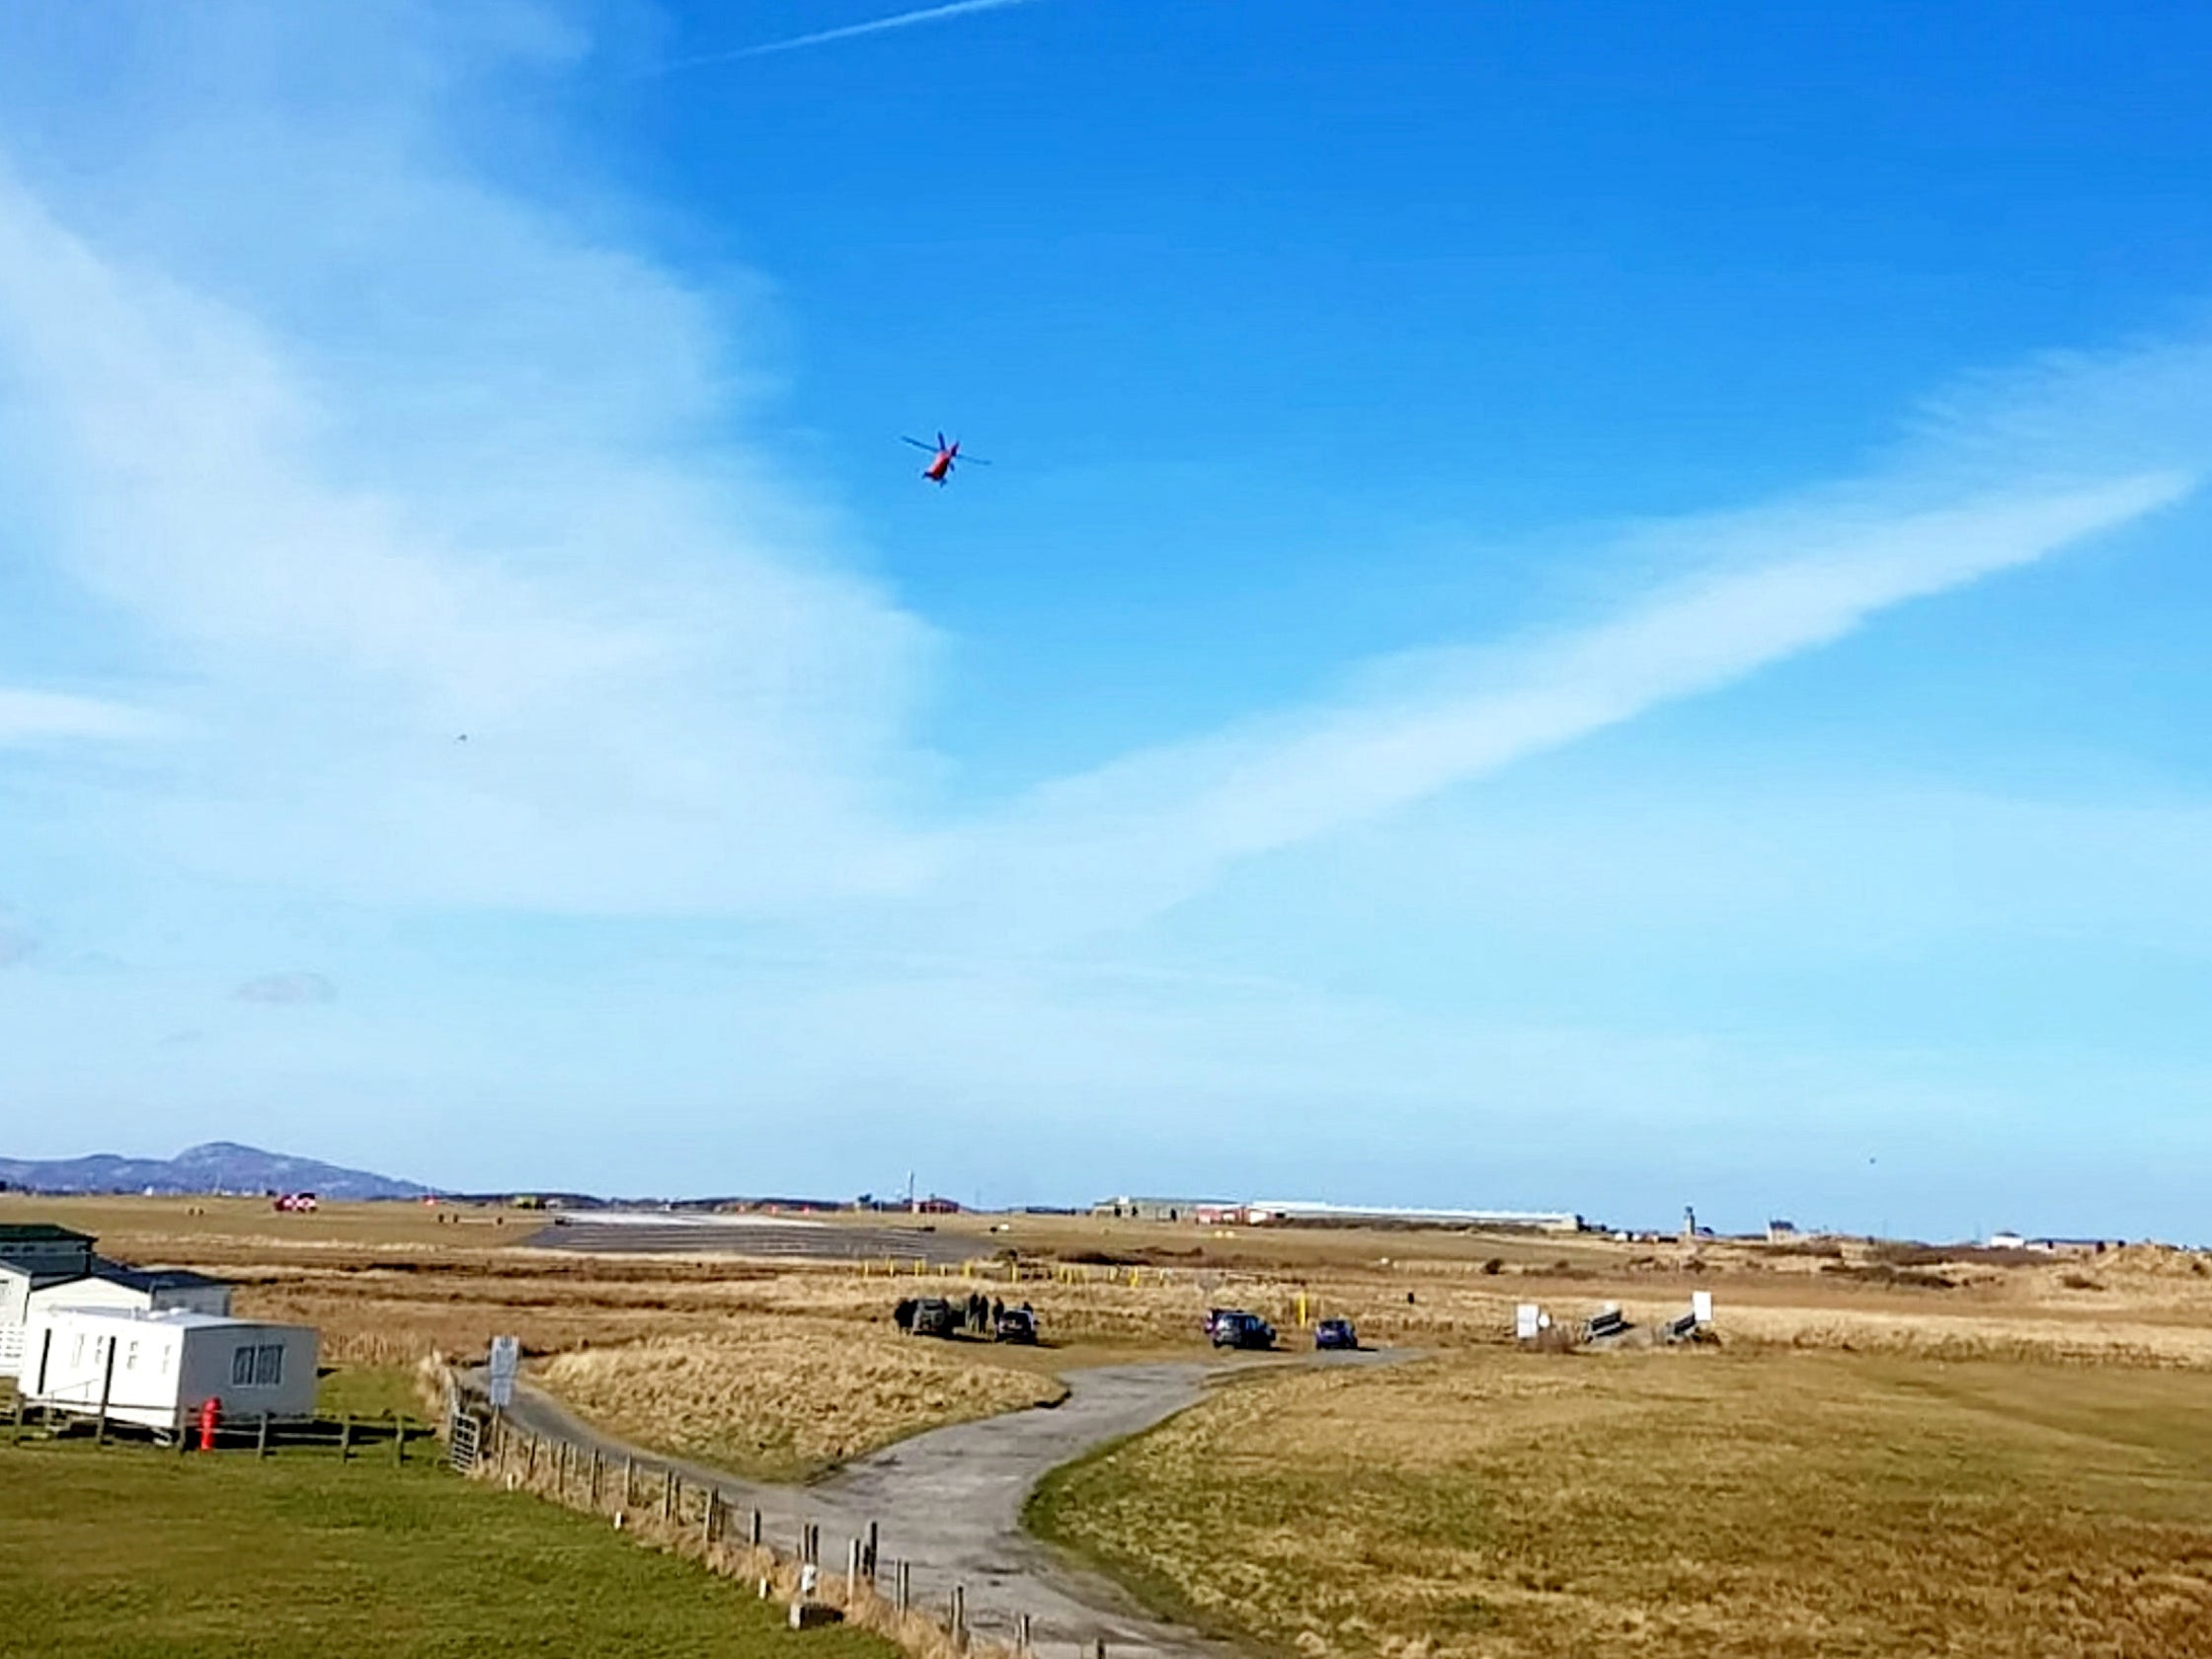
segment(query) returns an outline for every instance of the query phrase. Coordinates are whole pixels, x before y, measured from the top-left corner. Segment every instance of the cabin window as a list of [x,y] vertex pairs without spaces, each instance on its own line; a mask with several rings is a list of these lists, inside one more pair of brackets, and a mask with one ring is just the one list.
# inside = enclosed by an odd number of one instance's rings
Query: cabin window
[[255,1349],[251,1344],[234,1349],[230,1382],[234,1386],[251,1386],[254,1382],[255,1361]]
[[138,1355],[138,1343],[135,1339],[126,1344],[124,1367],[125,1372],[134,1370]]
[[260,1345],[255,1351],[255,1371],[254,1382],[257,1386],[275,1386],[281,1383],[283,1350],[281,1344]]

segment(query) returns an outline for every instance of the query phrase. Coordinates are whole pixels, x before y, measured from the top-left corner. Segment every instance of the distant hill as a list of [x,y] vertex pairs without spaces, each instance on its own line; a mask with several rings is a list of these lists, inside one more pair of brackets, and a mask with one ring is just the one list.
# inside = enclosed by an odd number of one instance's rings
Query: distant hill
[[198,1194],[311,1191],[327,1199],[352,1200],[416,1198],[432,1190],[411,1182],[226,1142],[215,1142],[194,1146],[169,1159],[132,1158],[104,1153],[74,1159],[23,1160],[0,1158],[0,1184],[53,1194],[127,1193]]

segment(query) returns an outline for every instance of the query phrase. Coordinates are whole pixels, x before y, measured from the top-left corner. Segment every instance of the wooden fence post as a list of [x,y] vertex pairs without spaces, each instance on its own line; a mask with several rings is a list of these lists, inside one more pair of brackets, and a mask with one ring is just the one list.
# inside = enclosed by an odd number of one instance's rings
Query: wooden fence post
[[540,1437],[533,1432],[529,1437],[526,1450],[524,1473],[525,1480],[534,1481],[536,1466],[540,1451]]
[[675,1511],[677,1488],[677,1477],[672,1467],[665,1470],[662,1514],[663,1520],[672,1520]]
[[751,1548],[757,1549],[761,1546],[763,1539],[763,1514],[758,1508],[752,1508],[750,1515],[749,1543]]
[[270,1424],[270,1413],[265,1410],[259,1415],[257,1437],[257,1457],[266,1458],[269,1454]]
[[634,1458],[626,1454],[623,1461],[622,1481],[622,1507],[626,1509],[634,1502]]
[[394,1433],[393,1437],[394,1459],[395,1464],[404,1465],[408,1419],[404,1414],[394,1411],[393,1416]]
[[592,1456],[590,1478],[590,1506],[595,1513],[599,1507],[602,1469],[602,1460],[600,1451],[594,1447]]
[[716,1542],[719,1489],[711,1485],[706,1488],[701,1527],[702,1543],[710,1549]]
[[1016,1652],[1025,1655],[1032,1651],[1032,1627],[1031,1615],[1025,1612],[1017,1615],[1015,1638]]
[[895,1610],[903,1616],[908,1612],[910,1607],[910,1562],[902,1559],[896,1566],[894,1585]]
[[846,1595],[848,1607],[855,1603],[861,1578],[862,1540],[855,1538],[848,1544],[846,1583]]
[[874,1519],[867,1522],[863,1558],[863,1565],[866,1575],[872,1583],[876,1577],[879,1555],[879,1537],[878,1524]]
[[350,1461],[353,1423],[352,1412],[343,1413],[341,1420],[339,1446],[342,1463]]
[[104,1445],[106,1437],[111,1399],[117,1339],[113,1336],[106,1338],[106,1358],[96,1429],[95,1445]]
[[967,1643],[965,1586],[956,1584],[951,1592],[950,1615],[950,1634],[956,1648],[965,1649]]

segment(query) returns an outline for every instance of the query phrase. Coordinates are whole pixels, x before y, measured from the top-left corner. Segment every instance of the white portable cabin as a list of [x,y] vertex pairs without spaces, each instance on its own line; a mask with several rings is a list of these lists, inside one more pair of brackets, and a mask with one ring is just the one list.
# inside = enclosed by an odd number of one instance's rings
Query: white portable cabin
[[185,1310],[56,1305],[40,1308],[27,1325],[20,1386],[27,1404],[90,1414],[100,1411],[105,1393],[109,1418],[174,1432],[184,1430],[208,1398],[218,1399],[222,1417],[306,1417],[315,1411],[319,1335],[309,1327],[229,1318]]
[[14,1265],[0,1261],[0,1377],[21,1378],[29,1320],[41,1309],[62,1306],[106,1306],[155,1311],[179,1309],[223,1316],[230,1314],[232,1287],[228,1283],[188,1271],[129,1269],[95,1257],[88,1274],[39,1279]]
[[26,1298],[25,1322],[46,1307],[115,1307],[152,1312],[178,1310],[227,1317],[231,1312],[232,1285],[196,1273],[172,1270],[139,1270],[105,1264],[87,1276],[40,1287]]

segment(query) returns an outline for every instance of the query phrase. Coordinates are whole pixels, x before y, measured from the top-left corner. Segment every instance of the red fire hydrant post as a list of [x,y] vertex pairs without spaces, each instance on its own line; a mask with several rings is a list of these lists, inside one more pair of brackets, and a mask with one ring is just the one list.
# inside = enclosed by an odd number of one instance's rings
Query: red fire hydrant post
[[215,1436],[219,1415],[219,1398],[210,1397],[202,1402],[198,1412],[198,1451],[209,1452],[215,1450]]

